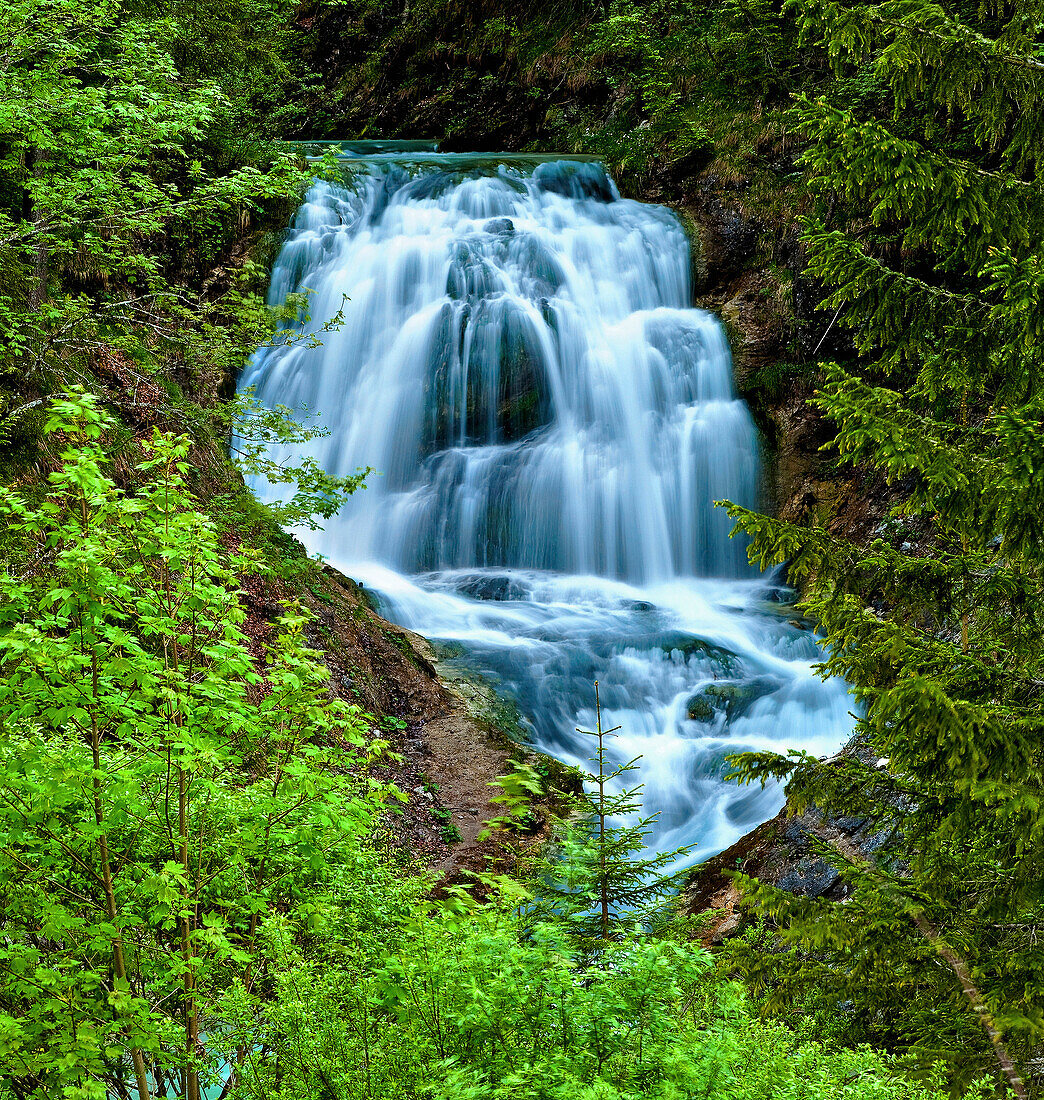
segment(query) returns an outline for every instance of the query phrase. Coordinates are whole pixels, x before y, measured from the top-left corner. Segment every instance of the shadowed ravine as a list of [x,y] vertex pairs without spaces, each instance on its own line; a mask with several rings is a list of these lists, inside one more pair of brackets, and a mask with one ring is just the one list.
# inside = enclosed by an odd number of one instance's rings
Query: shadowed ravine
[[320,533],[300,533],[306,545],[378,594],[384,615],[462,653],[461,660],[496,677],[531,722],[534,745],[570,763],[585,763],[591,748],[574,730],[592,724],[592,680],[600,680],[605,723],[624,727],[612,748],[619,758],[642,754],[645,811],[660,814],[650,843],[662,850],[697,842],[696,859],[718,852],[781,807],[780,790],[742,789],[722,782],[725,754],[761,747],[831,753],[851,731],[845,684],[819,681],[810,668],[819,653],[811,633],[792,623],[776,589],[751,571],[717,499],[758,503],[758,442],[748,411],[733,390],[727,342],[716,318],[691,306],[688,242],[667,209],[621,199],[599,164],[574,160],[423,154],[411,152],[346,158],[345,184],[316,183],[299,212],[272,275],[273,304],[292,291],[311,290],[311,316],[322,321],[344,306],[344,324],[317,348],[282,348],[257,354],[240,379],[266,404],[308,405],[332,431],[309,446],[332,474],[372,465],[380,474]]

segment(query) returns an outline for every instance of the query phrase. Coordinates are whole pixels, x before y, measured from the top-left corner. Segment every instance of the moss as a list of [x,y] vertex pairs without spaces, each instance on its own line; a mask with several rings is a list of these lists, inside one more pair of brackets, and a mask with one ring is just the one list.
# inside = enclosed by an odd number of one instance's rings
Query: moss
[[705,698],[698,694],[690,699],[687,705],[687,716],[689,720],[706,723],[712,721],[716,713],[714,706]]
[[[697,721],[710,721],[714,713],[724,711],[729,720],[740,716],[747,712],[755,701],[772,692],[778,687],[777,682],[768,677],[760,677],[747,681],[718,681],[707,686],[689,700],[687,706],[690,717]],[[696,716],[707,714],[708,707],[711,713],[706,717]]]
[[698,295],[706,288],[708,280],[708,272],[703,228],[690,212],[682,206],[674,210],[685,232],[689,243],[690,257],[690,275],[693,293]]
[[417,669],[425,669],[421,658],[416,651],[408,636],[393,627],[382,627],[381,631],[386,640],[401,653]]
[[582,793],[585,774],[582,770],[574,766],[565,764],[550,755],[534,752],[537,762],[535,769],[544,782],[545,791],[549,794],[576,795]]
[[158,383],[169,398],[177,404],[186,404],[186,398],[181,386],[172,378],[161,373],[156,375]]
[[512,441],[521,438],[542,424],[541,396],[537,387],[532,387],[515,396],[510,397],[499,406],[497,420],[505,439]]
[[821,370],[818,364],[811,362],[793,362],[785,360],[773,360],[760,365],[749,377],[747,388],[749,400],[771,404],[779,401],[786,389],[795,382],[805,382],[814,383],[821,378]]
[[33,404],[13,398],[13,418],[0,417],[0,482],[7,484],[21,474],[39,457],[43,438],[43,428],[47,415],[46,403]]

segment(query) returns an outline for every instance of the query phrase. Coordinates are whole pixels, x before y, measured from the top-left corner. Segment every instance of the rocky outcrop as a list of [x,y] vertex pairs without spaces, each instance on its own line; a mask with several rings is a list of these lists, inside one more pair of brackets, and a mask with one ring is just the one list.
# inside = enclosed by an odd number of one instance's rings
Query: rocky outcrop
[[834,901],[843,900],[849,892],[836,867],[813,851],[809,841],[812,836],[829,844],[843,838],[868,854],[886,843],[888,833],[875,829],[862,817],[825,816],[815,807],[792,817],[785,808],[779,814],[697,868],[685,892],[685,910],[693,914],[710,913],[711,919],[702,934],[707,943],[716,944],[741,930],[745,919],[741,907],[741,893],[730,872],[737,872],[800,896],[825,898]]
[[673,207],[685,226],[692,248],[692,276],[697,304],[720,315],[728,334],[736,383],[760,427],[765,446],[764,509],[792,523],[821,522],[834,533],[864,543],[881,531],[893,499],[884,482],[837,469],[833,456],[824,451],[835,433],[814,402],[821,378],[814,361],[826,358],[844,359],[852,354],[849,338],[832,317],[815,308],[822,295],[804,272],[805,253],[793,220],[754,197],[750,180],[733,177],[715,160],[692,177],[652,187],[652,197]]
[[[686,912],[710,916],[702,934],[706,944],[717,944],[740,931],[745,923],[741,893],[734,877],[738,873],[799,896],[843,901],[850,893],[837,867],[822,855],[822,846],[835,847],[849,855],[856,853],[868,858],[887,850],[895,832],[890,822],[910,809],[882,784],[877,795],[879,803],[873,815],[854,814],[826,814],[814,805],[797,814],[787,807],[719,854],[695,868],[683,895]],[[832,759],[856,758],[869,767],[885,768],[887,761],[873,759],[869,748],[855,740]],[[811,840],[820,842],[818,852]]]

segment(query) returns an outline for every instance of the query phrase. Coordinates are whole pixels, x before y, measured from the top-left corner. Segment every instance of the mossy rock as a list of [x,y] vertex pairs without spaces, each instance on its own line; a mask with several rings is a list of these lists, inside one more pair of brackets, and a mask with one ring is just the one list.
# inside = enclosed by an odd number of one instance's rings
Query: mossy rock
[[691,720],[704,722],[711,721],[716,713],[724,711],[728,721],[740,716],[748,711],[755,701],[777,690],[780,685],[778,680],[764,676],[747,681],[717,681],[708,685],[690,699],[687,705],[687,713]]
[[687,661],[694,657],[706,659],[712,662],[724,672],[735,673],[739,659],[739,655],[728,649],[705,640],[682,634],[672,634],[661,638],[659,645],[667,655],[677,651]]
[[536,388],[531,388],[509,396],[498,406],[497,421],[505,439],[511,441],[521,438],[541,425],[544,417],[541,394]]
[[687,709],[687,716],[689,720],[706,723],[713,720],[717,712],[711,702],[701,694],[697,694],[688,700]]
[[382,601],[379,593],[360,584],[359,587],[359,593],[362,601],[368,609],[378,615],[382,615]]
[[[496,678],[473,669],[466,654],[460,658],[439,658],[435,665],[439,680],[462,700],[469,715],[485,728],[495,743],[510,749],[520,747],[527,751],[532,737],[531,727],[515,700],[501,691]],[[450,647],[439,646],[444,652]]]
[[580,795],[583,791],[585,773],[577,767],[565,764],[554,757],[540,752],[533,752],[537,761],[536,770],[541,777],[544,784],[545,794],[554,801],[556,795]]
[[698,295],[708,288],[709,279],[704,240],[705,231],[692,213],[682,207],[676,207],[673,211],[681,224],[689,243],[690,273],[693,294]]

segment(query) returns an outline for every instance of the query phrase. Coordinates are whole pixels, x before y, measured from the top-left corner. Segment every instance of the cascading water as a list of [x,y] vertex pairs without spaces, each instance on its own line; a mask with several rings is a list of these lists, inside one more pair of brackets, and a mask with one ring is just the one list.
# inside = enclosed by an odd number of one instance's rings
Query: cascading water
[[389,153],[347,162],[344,184],[316,182],[305,200],[272,274],[271,301],[307,288],[312,317],[320,321],[344,308],[344,324],[315,349],[302,345],[258,352],[240,379],[264,403],[316,409],[332,432],[309,450],[331,474],[370,465],[380,472],[322,532],[300,534],[310,547],[379,594],[384,614],[438,642],[451,643],[470,665],[494,676],[528,716],[535,746],[571,763],[587,764],[592,745],[574,729],[592,727],[593,680],[600,680],[605,724],[623,726],[612,752],[621,759],[640,754],[645,813],[659,813],[649,844],[663,850],[698,842],[697,859],[719,851],[781,806],[779,789],[739,789],[722,781],[725,754],[759,748],[834,751],[852,727],[844,684],[819,681],[810,668],[819,655],[812,634],[790,621],[774,587],[752,574],[716,498],[755,504],[759,479],[756,433],[746,407],[734,394],[727,343],[715,317],[691,307],[688,242],[668,210],[622,199],[599,165],[585,161]]

